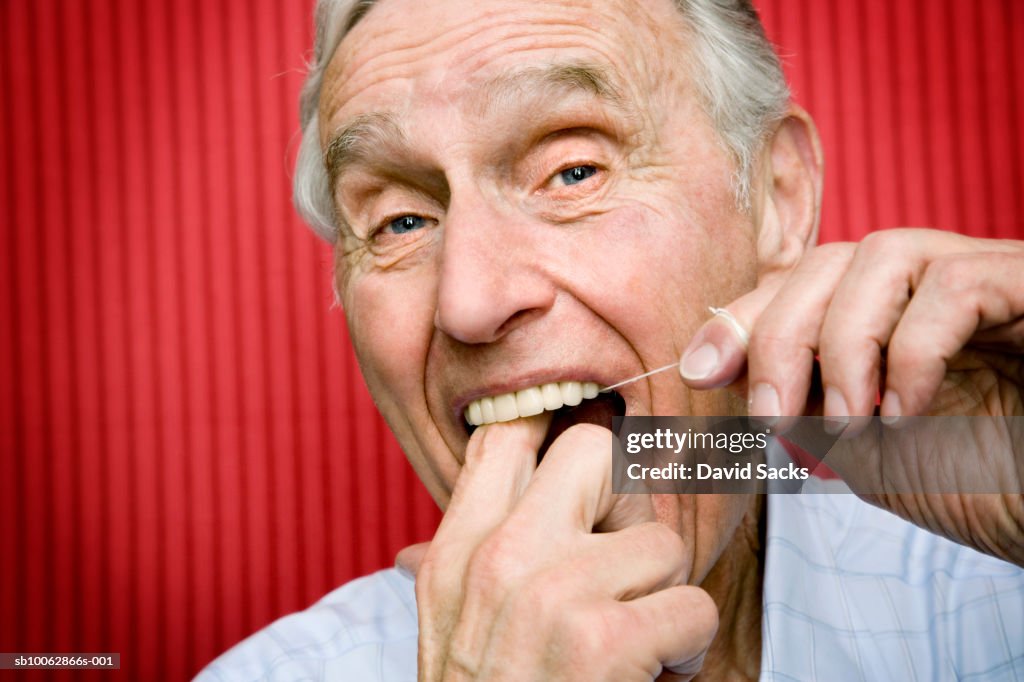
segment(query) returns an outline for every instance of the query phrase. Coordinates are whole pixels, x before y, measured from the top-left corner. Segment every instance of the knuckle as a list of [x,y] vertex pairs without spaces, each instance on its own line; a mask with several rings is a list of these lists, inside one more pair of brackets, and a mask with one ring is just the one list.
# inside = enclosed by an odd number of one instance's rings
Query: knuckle
[[885,350],[885,359],[888,378],[895,376],[913,376],[919,368],[928,364],[931,360],[930,353],[923,352],[921,343],[905,330],[897,329],[889,341]]
[[857,247],[856,252],[856,256],[860,258],[874,258],[890,252],[892,246],[893,236],[890,231],[876,231],[869,233],[862,238]]
[[766,314],[761,316],[751,332],[748,345],[748,354],[756,356],[772,357],[779,351],[792,346],[792,338],[797,334],[799,327],[798,321],[791,316],[783,315]]
[[869,233],[856,245],[856,257],[873,259],[890,258],[895,254],[907,254],[917,241],[912,236],[913,231],[904,228],[873,231]]
[[[877,364],[877,359],[884,344],[881,340],[869,333],[852,333],[848,328],[823,328],[819,342],[819,353],[823,371],[860,369],[864,365]],[[863,367],[866,372],[874,371],[875,367]]]
[[467,569],[467,587],[476,590],[492,590],[499,586],[509,584],[522,569],[524,550],[521,542],[514,532],[502,526],[494,532],[478,546],[471,556]]
[[613,608],[602,608],[591,605],[577,605],[576,607],[564,609],[559,612],[553,639],[561,653],[583,664],[607,658],[609,652],[614,650],[617,641],[621,639],[623,628],[617,610]]
[[912,367],[915,359],[915,354],[911,352],[909,346],[904,340],[902,334],[896,334],[890,340],[885,350],[885,358],[887,374],[887,385],[892,383],[893,378],[899,375],[900,372]]
[[457,590],[457,580],[451,570],[446,570],[446,566],[450,566],[451,562],[445,559],[444,551],[430,551],[424,558],[417,573],[415,583],[415,591],[418,602],[428,602],[436,596],[440,598]]
[[960,298],[971,294],[979,285],[977,256],[958,254],[939,258],[928,264],[922,277],[921,288],[934,288],[940,290],[944,296],[949,296]]
[[757,380],[763,380],[775,383],[787,383],[809,370],[814,354],[807,339],[803,339],[804,331],[800,326],[801,322],[784,315],[763,316],[751,335],[748,350],[748,375]]
[[918,240],[910,237],[905,229],[894,229],[870,233],[857,245],[852,259],[861,272],[869,272],[872,281],[884,288],[909,294],[915,272],[919,272],[925,263]]
[[833,267],[848,262],[857,249],[857,244],[850,242],[831,242],[815,247],[810,253],[810,257],[807,261],[807,266],[816,269]]

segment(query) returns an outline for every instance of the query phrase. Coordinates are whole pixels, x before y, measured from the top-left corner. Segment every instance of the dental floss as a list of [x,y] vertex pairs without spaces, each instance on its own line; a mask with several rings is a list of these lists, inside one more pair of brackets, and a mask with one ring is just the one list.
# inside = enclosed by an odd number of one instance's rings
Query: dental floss
[[[709,307],[709,311],[714,315],[723,317],[734,329],[745,347],[749,344],[749,334],[730,312],[724,308]],[[622,386],[636,381],[680,366],[681,361],[644,373],[600,389],[598,393],[605,393]]]
[[679,368],[680,362],[676,362],[665,366],[633,377],[604,388],[599,391],[599,393],[604,393],[627,384],[631,383],[646,377],[675,368]]

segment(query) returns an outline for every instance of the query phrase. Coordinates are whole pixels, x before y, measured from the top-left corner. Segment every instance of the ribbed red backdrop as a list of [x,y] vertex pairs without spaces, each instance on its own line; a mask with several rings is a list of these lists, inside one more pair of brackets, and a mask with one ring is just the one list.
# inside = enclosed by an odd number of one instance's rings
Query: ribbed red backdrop
[[[388,564],[399,546],[429,537],[439,517],[377,415],[358,375],[339,311],[331,308],[328,250],[300,225],[289,203],[290,168],[296,141],[296,96],[310,39],[311,1],[279,0],[7,0],[0,2],[0,204],[4,221],[0,262],[0,651],[121,652],[123,679],[183,679],[246,634],[358,575]],[[979,235],[1024,238],[1024,4],[1018,0],[927,0],[843,2],[764,0],[759,3],[801,101],[819,122],[828,159],[823,238],[855,238],[881,226],[930,225]]]

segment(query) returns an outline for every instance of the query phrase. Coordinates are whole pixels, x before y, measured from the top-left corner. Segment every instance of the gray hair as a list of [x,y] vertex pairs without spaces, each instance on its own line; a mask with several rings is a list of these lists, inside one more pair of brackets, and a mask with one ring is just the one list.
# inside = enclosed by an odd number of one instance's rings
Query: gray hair
[[[750,0],[674,0],[684,18],[691,45],[692,76],[700,94],[702,107],[714,126],[722,143],[734,162],[733,188],[737,204],[743,211],[749,208],[753,167],[766,137],[787,112],[790,94],[776,53],[766,37],[758,15]],[[341,40],[374,4],[375,0],[318,0],[315,12],[315,38],[313,58],[300,97],[300,117],[302,132],[294,179],[293,198],[298,212],[317,234],[333,243],[337,237],[336,217],[332,193],[318,134],[318,111],[324,72]]]

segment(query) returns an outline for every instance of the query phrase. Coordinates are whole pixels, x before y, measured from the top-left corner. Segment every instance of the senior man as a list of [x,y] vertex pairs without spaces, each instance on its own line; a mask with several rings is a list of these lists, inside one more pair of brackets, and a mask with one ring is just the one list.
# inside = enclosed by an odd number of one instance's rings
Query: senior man
[[[880,414],[889,422],[956,406],[973,414],[1020,415],[1024,326],[1024,248],[1021,243],[980,240],[935,231],[904,230],[875,234],[861,243],[815,247],[822,178],[822,155],[813,122],[791,99],[753,8],[741,0],[324,1],[318,5],[316,58],[302,98],[304,136],[296,177],[296,203],[314,228],[336,245],[336,286],[366,383],[417,473],[446,514],[432,543],[399,556],[405,571],[384,571],[341,588],[307,611],[281,620],[224,655],[200,675],[212,679],[499,679],[503,680],[792,679],[1016,679],[1024,675],[1024,588],[1021,496],[922,496],[889,501],[890,509],[942,538],[850,496],[612,495],[609,433],[600,425],[611,415],[799,415],[816,408],[838,421],[872,414],[881,390]],[[681,373],[660,373],[595,398],[595,389],[681,359]],[[728,311],[708,321],[709,306]]]

